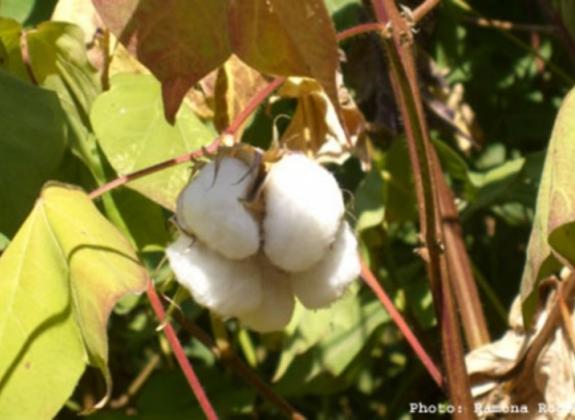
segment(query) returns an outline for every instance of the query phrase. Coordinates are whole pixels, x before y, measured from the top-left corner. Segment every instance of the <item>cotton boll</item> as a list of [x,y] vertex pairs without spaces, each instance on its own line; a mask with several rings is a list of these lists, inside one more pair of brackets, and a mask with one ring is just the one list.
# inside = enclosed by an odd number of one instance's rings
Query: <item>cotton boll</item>
[[357,241],[348,223],[343,223],[338,233],[336,241],[323,259],[311,269],[293,276],[293,289],[295,294],[305,307],[309,309],[316,309],[327,306],[340,297],[355,278],[359,275],[361,270],[357,246]]
[[262,297],[261,278],[259,268],[253,259],[238,261],[226,259],[202,244],[200,241],[182,235],[165,250],[173,271],[179,283],[188,289],[196,301],[200,304],[223,316],[234,316],[255,309],[261,303]]
[[319,261],[333,242],[344,213],[344,205],[340,189],[334,177],[325,169],[317,163],[301,154],[294,154],[285,156],[272,167],[266,178],[264,189],[266,204],[266,213],[263,225],[264,242],[263,250],[273,264],[287,271],[293,272],[304,271]]
[[282,330],[290,321],[294,311],[295,301],[290,280],[289,275],[280,271],[268,262],[260,261],[260,268],[262,276],[262,300],[260,304],[256,309],[238,316],[241,322],[252,329],[263,333]]
[[245,163],[238,159],[226,157],[220,161],[207,164],[199,173],[184,189],[179,196],[177,206],[177,220],[182,229],[193,234],[212,249],[231,259],[244,259],[258,252],[260,241],[258,223],[241,202],[245,197],[253,183],[256,175]]

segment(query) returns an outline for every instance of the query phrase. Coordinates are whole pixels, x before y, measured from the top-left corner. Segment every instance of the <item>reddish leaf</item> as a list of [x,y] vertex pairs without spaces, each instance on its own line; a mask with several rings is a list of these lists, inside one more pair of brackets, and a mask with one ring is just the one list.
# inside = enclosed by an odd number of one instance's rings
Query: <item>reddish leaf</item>
[[227,0],[93,0],[95,5],[103,20],[110,29],[129,50],[138,57],[162,83],[164,105],[166,118],[173,123],[175,114],[189,88],[211,71],[222,65],[231,53],[227,28]]
[[290,2],[283,0],[230,0],[230,32],[234,52],[244,61],[261,72],[284,76],[305,76],[315,78],[323,87],[332,101],[337,105],[336,72],[338,65],[338,49],[335,31],[323,0],[302,0]]

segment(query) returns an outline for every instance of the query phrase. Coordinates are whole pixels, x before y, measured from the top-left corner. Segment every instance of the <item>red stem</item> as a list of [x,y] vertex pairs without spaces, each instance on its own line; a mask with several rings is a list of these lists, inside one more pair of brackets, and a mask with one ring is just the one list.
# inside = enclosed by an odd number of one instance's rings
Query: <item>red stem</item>
[[178,362],[182,371],[183,372],[207,419],[212,420],[217,420],[218,417],[193,369],[191,364],[186,356],[173,328],[169,322],[165,322],[165,312],[162,304],[152,282],[148,277],[147,284],[147,295],[156,316],[160,323],[165,323],[163,331]]
[[440,389],[444,390],[442,376],[438,368],[403,318],[381,286],[374,275],[364,261],[361,262],[361,276],[364,281],[372,290],[376,295],[399,329],[403,334],[409,344],[434,381]]
[[378,22],[369,22],[371,23],[366,23],[354,26],[343,31],[338,33],[336,37],[338,42],[340,42],[356,36],[362,34],[380,31],[384,29],[386,26]]

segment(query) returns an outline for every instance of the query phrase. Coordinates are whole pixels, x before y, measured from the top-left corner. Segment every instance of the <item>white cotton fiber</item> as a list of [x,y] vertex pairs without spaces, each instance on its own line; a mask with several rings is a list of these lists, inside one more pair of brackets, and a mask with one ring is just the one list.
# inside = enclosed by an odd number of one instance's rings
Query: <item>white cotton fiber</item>
[[262,302],[262,288],[259,268],[254,259],[239,261],[227,259],[203,245],[200,241],[182,235],[166,249],[167,257],[178,281],[189,290],[195,300],[200,304],[223,316],[233,316],[254,310]]
[[252,311],[242,314],[238,316],[241,322],[253,330],[260,332],[267,332],[278,331],[282,329],[290,322],[293,312],[295,304],[295,300],[292,289],[289,275],[280,271],[262,258],[259,260],[262,279],[262,300],[259,306]]
[[244,206],[241,200],[245,198],[254,181],[256,174],[242,160],[227,157],[216,162],[212,162],[203,167],[196,177],[183,189],[178,199],[176,216],[178,223],[182,229],[194,235],[212,249],[231,259],[243,259],[256,253],[259,248],[260,240],[258,223],[252,215]]
[[324,255],[334,240],[344,214],[344,205],[342,195],[338,185],[331,173],[312,160],[301,154],[290,154],[285,156],[271,168],[264,182],[264,195],[266,202],[266,210],[263,225],[264,242],[263,247],[265,253],[273,264],[284,270],[292,272],[304,271],[318,262]]
[[305,307],[309,309],[316,309],[327,306],[340,297],[351,283],[360,273],[361,269],[357,246],[357,241],[349,225],[345,222],[338,233],[336,241],[323,259],[317,264],[307,271],[293,275],[293,289],[295,294]]

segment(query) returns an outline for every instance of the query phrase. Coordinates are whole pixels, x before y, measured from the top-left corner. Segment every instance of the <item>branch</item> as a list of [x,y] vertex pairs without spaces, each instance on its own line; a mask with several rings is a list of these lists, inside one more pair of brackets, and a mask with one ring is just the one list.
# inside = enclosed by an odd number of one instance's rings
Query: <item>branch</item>
[[153,309],[160,324],[165,323],[163,331],[178,362],[182,371],[184,374],[205,415],[208,420],[217,420],[218,417],[194,371],[190,362],[186,356],[182,347],[171,324],[167,322],[163,306],[156,292],[153,283],[149,277],[147,280],[147,295]]
[[[473,418],[473,402],[464,360],[464,354],[458,317],[454,302],[449,266],[444,253],[443,218],[438,199],[436,173],[433,169],[433,149],[430,141],[418,84],[413,47],[413,37],[410,26],[402,16],[393,0],[371,0],[377,20],[381,23],[388,25],[392,36],[392,41],[382,36],[382,42],[389,61],[389,74],[395,98],[404,122],[410,160],[413,172],[423,246],[420,253],[426,264],[441,336],[442,352],[447,383],[447,391],[452,404],[462,410],[454,413],[454,418]],[[437,4],[429,1],[428,6]]]

